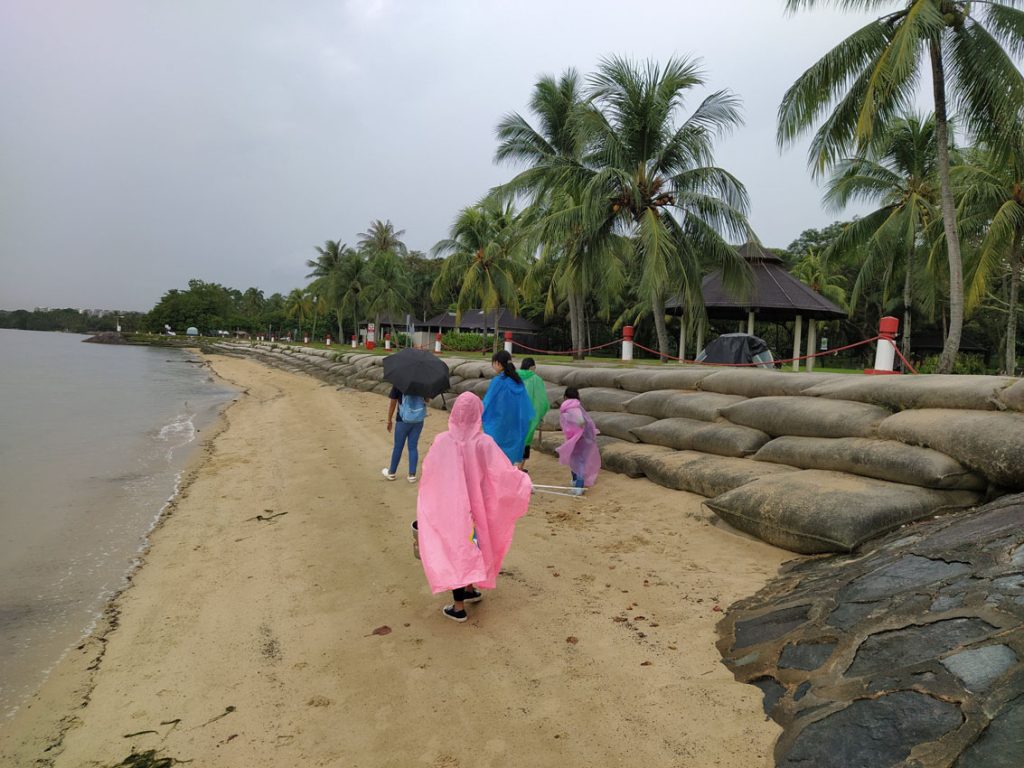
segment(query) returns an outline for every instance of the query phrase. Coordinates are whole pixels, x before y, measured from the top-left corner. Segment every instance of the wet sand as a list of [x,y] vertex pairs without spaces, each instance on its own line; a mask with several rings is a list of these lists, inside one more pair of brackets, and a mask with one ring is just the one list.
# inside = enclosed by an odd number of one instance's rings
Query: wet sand
[[[185,491],[153,536],[144,565],[108,613],[107,630],[71,653],[27,708],[0,727],[0,765],[116,766],[134,752],[192,762],[196,766],[427,766],[439,768],[506,766],[769,766],[778,727],[763,715],[758,689],[736,683],[715,650],[715,625],[730,602],[758,591],[790,554],[713,525],[698,497],[606,472],[584,499],[537,494],[521,523],[498,585],[461,625],[442,618],[443,596],[432,596],[410,546],[416,487],[403,480],[388,483],[381,475],[392,441],[384,427],[385,398],[344,390],[248,361],[217,356],[210,359],[219,376],[248,390],[227,412]],[[567,474],[551,457],[535,454],[529,465],[535,483],[564,484]],[[445,414],[431,412],[421,442],[422,453],[445,424]]]

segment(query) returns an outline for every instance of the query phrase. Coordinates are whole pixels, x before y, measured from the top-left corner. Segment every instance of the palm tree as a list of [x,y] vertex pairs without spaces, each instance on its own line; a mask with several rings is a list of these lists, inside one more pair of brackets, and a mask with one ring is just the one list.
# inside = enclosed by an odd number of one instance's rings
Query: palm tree
[[287,317],[298,321],[300,331],[307,319],[312,316],[314,308],[311,294],[300,289],[296,288],[291,291],[285,300],[285,312]]
[[697,63],[684,58],[673,58],[662,68],[652,62],[641,65],[615,56],[604,60],[590,80],[589,103],[582,111],[578,127],[588,151],[583,161],[588,171],[581,193],[581,226],[590,243],[606,243],[618,236],[629,236],[638,273],[637,283],[642,296],[649,300],[662,358],[667,359],[669,345],[665,322],[665,301],[680,285],[690,311],[703,307],[700,292],[702,272],[708,260],[721,266],[728,287],[742,295],[750,283],[750,269],[722,234],[746,241],[753,237],[744,215],[749,205],[745,188],[734,176],[712,164],[714,138],[741,123],[737,98],[726,90],[712,93],[677,127],[674,120],[690,90],[705,85],[705,77]]
[[519,287],[526,272],[526,253],[528,218],[515,210],[512,204],[490,196],[460,212],[452,225],[449,238],[440,241],[432,248],[432,255],[446,257],[432,292],[435,299],[440,299],[451,291],[457,291],[455,306],[457,324],[467,309],[481,307],[483,312],[495,312],[495,350],[498,342],[499,309],[505,308],[517,316],[520,309]]
[[854,200],[880,205],[875,211],[846,225],[840,235],[825,252],[826,259],[858,252],[862,257],[861,267],[852,291],[851,304],[856,305],[866,286],[874,284],[880,271],[883,294],[900,267],[903,271],[903,301],[902,354],[909,357],[912,325],[913,287],[916,272],[915,255],[928,248],[929,232],[940,219],[935,120],[932,116],[907,115],[894,121],[876,135],[862,157],[838,161],[828,185],[824,200],[833,209],[841,209]]
[[531,294],[546,293],[545,314],[550,317],[564,298],[567,304],[574,358],[583,358],[583,298],[588,295],[609,296],[618,281],[607,252],[597,248],[588,248],[579,222],[579,195],[586,172],[582,165],[584,147],[576,124],[584,101],[579,73],[569,68],[558,79],[545,75],[535,84],[529,105],[538,122],[538,129],[517,113],[506,115],[497,126],[499,145],[495,161],[522,164],[529,166],[509,182],[493,191],[500,196],[526,194],[535,210],[538,224],[536,234],[542,256],[531,270],[525,286]]
[[1000,276],[1005,276],[1008,283],[1007,318],[1005,329],[1004,373],[1014,375],[1016,368],[1016,341],[1021,273],[1024,268],[1024,139],[1015,151],[1006,156],[983,151],[971,153],[969,162],[955,169],[955,178],[961,189],[961,212],[963,228],[980,239],[976,263],[970,278],[966,298],[967,312],[979,306]]
[[844,157],[866,150],[875,134],[903,112],[914,97],[927,54],[935,113],[935,144],[941,209],[949,268],[949,326],[938,371],[951,372],[960,344],[964,313],[963,267],[950,174],[948,103],[951,99],[964,128],[975,136],[988,137],[1001,146],[1017,121],[1024,99],[1024,79],[1004,47],[1015,54],[1024,49],[1024,13],[1014,8],[1020,0],[988,0],[984,2],[953,0],[786,0],[787,11],[830,5],[868,11],[888,5],[900,6],[893,12],[873,20],[838,45],[802,74],[786,93],[779,108],[777,136],[780,146],[787,146],[825,116],[811,143],[809,164],[818,175]]
[[[374,220],[366,232],[360,233],[357,243],[359,249],[366,259],[366,270],[364,274],[363,287],[366,311],[374,315],[376,327],[380,328],[380,313],[385,312],[408,312],[411,288],[401,260],[409,251],[401,238],[406,231],[396,229],[390,221]],[[400,283],[390,288],[385,282],[389,279],[397,279]]]
[[345,278],[355,279],[355,274],[348,274],[348,270],[353,254],[352,248],[339,241],[327,240],[323,246],[314,246],[318,257],[306,261],[306,265],[311,271],[305,277],[314,279],[308,288],[312,293],[325,301],[329,312],[333,310],[336,314],[340,339],[344,339],[344,319],[345,313],[339,298],[347,290],[343,284]]

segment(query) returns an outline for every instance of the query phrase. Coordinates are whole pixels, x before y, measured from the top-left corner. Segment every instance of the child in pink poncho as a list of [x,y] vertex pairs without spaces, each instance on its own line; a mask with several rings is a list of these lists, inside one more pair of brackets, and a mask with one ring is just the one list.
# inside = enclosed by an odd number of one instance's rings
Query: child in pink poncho
[[516,469],[492,438],[482,432],[482,403],[473,393],[464,393],[455,400],[449,420],[449,429],[436,437],[423,462],[417,507],[418,540],[422,564],[433,594],[452,589],[454,603],[443,608],[444,616],[462,623],[467,619],[464,603],[479,601],[482,597],[475,587],[493,589],[503,560],[511,544],[516,520],[526,512],[532,490],[529,476]]
[[598,431],[594,423],[580,403],[578,389],[569,386],[565,391],[559,414],[560,424],[565,439],[562,445],[557,448],[560,463],[570,467],[575,494],[582,495],[584,487],[593,486],[601,466],[601,461],[596,439]]

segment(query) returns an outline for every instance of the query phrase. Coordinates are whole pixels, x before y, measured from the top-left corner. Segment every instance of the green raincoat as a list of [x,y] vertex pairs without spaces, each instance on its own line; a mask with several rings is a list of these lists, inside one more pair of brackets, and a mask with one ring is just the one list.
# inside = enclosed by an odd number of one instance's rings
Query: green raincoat
[[525,442],[525,446],[531,446],[534,435],[550,407],[544,382],[533,370],[521,370],[519,373],[534,408],[534,417],[530,424],[529,430]]

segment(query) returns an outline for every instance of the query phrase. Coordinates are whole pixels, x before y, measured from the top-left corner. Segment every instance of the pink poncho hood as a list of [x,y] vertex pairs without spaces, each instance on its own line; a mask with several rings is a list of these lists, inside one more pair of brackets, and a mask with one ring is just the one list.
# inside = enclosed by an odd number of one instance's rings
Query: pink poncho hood
[[583,408],[578,399],[564,400],[560,407],[560,424],[565,440],[556,450],[561,464],[568,466],[573,473],[584,478],[584,486],[589,487],[594,485],[601,466],[601,460],[596,438],[599,431],[591,418]]
[[417,507],[418,534],[422,564],[432,591],[436,593],[472,584],[482,588],[493,588],[504,557],[511,544],[516,520],[526,513],[532,489],[529,477],[514,467],[492,438],[481,432],[482,406],[480,399],[472,393],[462,393],[452,407],[448,431],[437,435],[423,462]]

